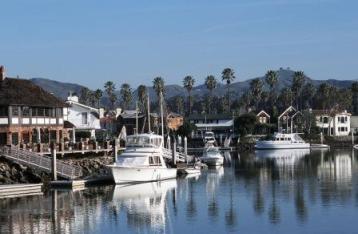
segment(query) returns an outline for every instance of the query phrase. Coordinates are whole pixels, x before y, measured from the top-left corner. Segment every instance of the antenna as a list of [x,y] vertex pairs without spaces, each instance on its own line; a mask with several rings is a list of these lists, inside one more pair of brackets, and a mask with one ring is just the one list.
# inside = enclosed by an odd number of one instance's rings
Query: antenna
[[163,94],[161,90],[160,95],[160,103],[161,119],[161,134],[164,141],[164,124],[163,109]]
[[150,110],[150,103],[149,94],[148,92],[147,99],[147,105],[148,119],[148,133],[151,133],[151,125]]

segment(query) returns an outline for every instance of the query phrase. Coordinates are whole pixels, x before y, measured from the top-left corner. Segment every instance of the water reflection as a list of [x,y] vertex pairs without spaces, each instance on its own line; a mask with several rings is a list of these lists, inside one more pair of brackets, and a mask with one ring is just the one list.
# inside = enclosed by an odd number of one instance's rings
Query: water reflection
[[113,201],[120,210],[124,209],[127,215],[127,222],[128,226],[141,233],[153,230],[157,232],[166,232],[166,223],[170,218],[167,209],[167,193],[176,188],[177,184],[176,180],[167,180],[165,181],[132,185],[119,185],[115,186],[113,194]]
[[[80,191],[51,191],[43,196],[0,200],[0,233],[128,233],[142,233],[157,232],[161,233],[184,232],[199,230],[203,233],[222,232],[244,232],[255,233],[270,230],[280,233],[297,232],[312,230],[323,233],[328,230],[333,233],[352,232],[357,214],[358,195],[357,182],[357,160],[351,150],[311,151],[303,150],[276,151],[243,153],[236,157],[237,153],[231,155],[231,164],[224,167],[210,168],[201,174],[176,180],[126,186],[113,186],[95,187]],[[325,225],[321,225],[324,218]]]

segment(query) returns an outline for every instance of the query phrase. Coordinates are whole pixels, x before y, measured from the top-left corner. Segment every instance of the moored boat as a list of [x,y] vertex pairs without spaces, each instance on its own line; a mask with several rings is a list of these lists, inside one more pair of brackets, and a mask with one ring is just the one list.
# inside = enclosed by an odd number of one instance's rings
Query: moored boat
[[218,166],[223,165],[224,161],[224,158],[221,153],[218,147],[217,147],[212,144],[208,143],[205,147],[203,152],[203,156],[201,157],[201,161],[209,166]]
[[163,153],[163,137],[155,134],[139,134],[126,137],[127,139],[126,149],[122,154],[118,156],[114,164],[109,166],[116,184],[133,183],[139,183],[157,181],[176,178],[177,174],[177,168],[168,168],[164,160]]
[[297,133],[291,133],[287,134],[283,133],[275,133],[271,139],[267,140],[258,140],[255,145],[255,149],[259,149],[257,150],[264,149],[308,149],[310,148],[310,144],[305,142]]

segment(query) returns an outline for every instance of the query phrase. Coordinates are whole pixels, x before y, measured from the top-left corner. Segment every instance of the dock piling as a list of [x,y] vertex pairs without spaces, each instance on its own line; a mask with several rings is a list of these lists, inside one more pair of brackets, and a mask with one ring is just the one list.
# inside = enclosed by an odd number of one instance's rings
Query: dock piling
[[52,178],[55,182],[57,179],[57,169],[56,160],[57,162],[56,153],[56,148],[54,145],[52,148],[52,162],[51,160],[52,164]]
[[185,162],[187,162],[187,138],[185,135],[184,140],[184,150]]
[[174,139],[173,144],[172,157],[173,165],[176,165],[176,142]]

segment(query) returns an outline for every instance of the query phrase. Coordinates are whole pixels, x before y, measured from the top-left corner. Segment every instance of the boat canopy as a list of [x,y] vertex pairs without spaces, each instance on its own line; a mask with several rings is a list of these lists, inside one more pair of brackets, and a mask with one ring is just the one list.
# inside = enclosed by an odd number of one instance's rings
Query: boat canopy
[[142,135],[136,135],[128,136],[127,138],[126,147],[153,147],[158,148],[162,146],[162,137],[158,135],[144,134],[140,134]]
[[143,166],[147,164],[147,158],[145,157],[131,157],[121,156],[117,158],[117,160],[116,164],[120,166],[127,167],[134,167]]

